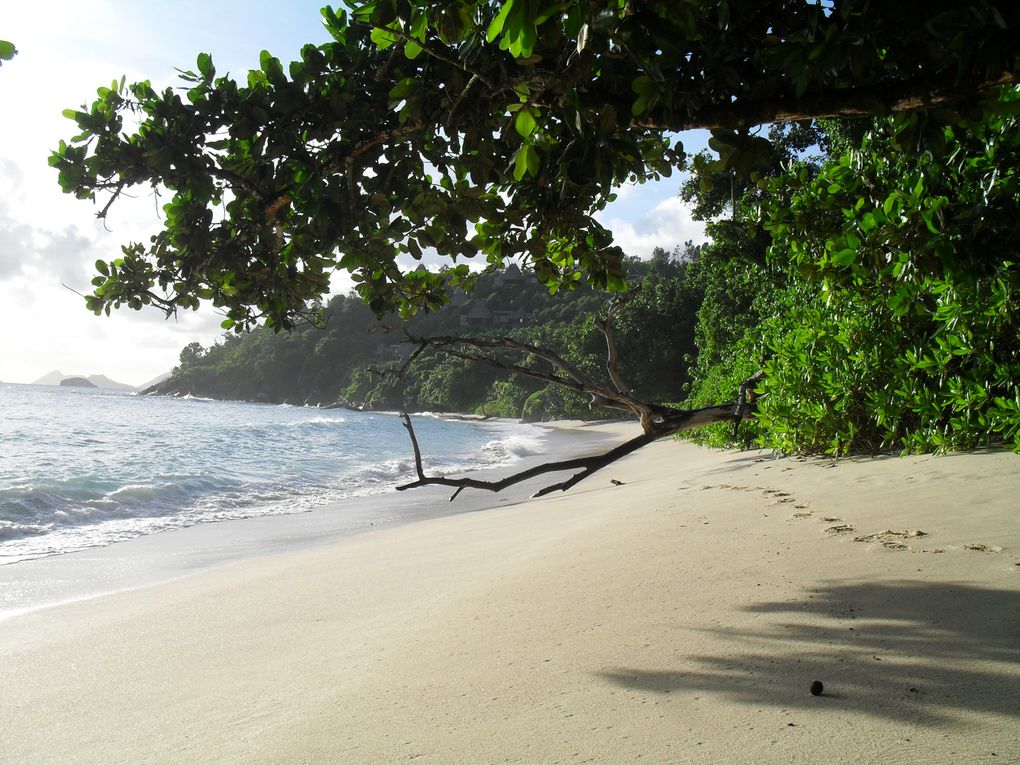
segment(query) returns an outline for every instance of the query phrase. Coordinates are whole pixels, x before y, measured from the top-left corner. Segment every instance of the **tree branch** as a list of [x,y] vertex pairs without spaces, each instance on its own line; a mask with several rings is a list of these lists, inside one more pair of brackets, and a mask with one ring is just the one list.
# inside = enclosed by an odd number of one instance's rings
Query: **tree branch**
[[96,217],[104,221],[111,207],[123,191],[127,181],[122,181],[117,184],[115,189],[106,203],[103,207],[100,212],[96,213]]
[[[628,298],[624,298],[611,304],[604,319],[599,322],[607,340],[607,370],[616,390],[610,390],[585,379],[578,369],[550,350],[507,338],[487,338],[444,336],[428,338],[408,335],[408,341],[418,343],[418,349],[395,375],[402,378],[413,359],[429,347],[455,357],[477,362],[591,395],[593,403],[628,410],[638,417],[643,433],[603,454],[540,464],[498,480],[490,481],[467,477],[428,476],[424,473],[419,445],[410,418],[406,412],[401,412],[401,419],[410,437],[414,453],[417,480],[397,487],[401,491],[428,485],[438,485],[456,488],[450,502],[466,487],[496,492],[518,483],[544,474],[574,470],[579,471],[564,480],[541,489],[532,496],[537,497],[556,491],[565,491],[596,472],[653,441],[675,433],[709,424],[732,421],[736,424],[754,414],[754,386],[764,378],[764,372],[759,373],[740,384],[737,402],[691,410],[682,410],[638,400],[626,388],[618,369],[618,349],[612,327],[613,320]],[[492,350],[503,349],[529,354],[546,361],[566,376],[541,371],[479,353],[462,350],[463,346]]]
[[654,130],[670,130],[746,128],[769,123],[797,122],[816,119],[863,117],[914,111],[927,108],[957,104],[1018,81],[1018,74],[1005,72],[996,77],[945,88],[933,88],[920,79],[867,87],[839,89],[806,95],[799,98],[780,98],[734,102],[718,106],[707,106],[688,117],[667,123],[638,119],[631,123],[633,127]]
[[[540,464],[497,480],[490,481],[466,477],[428,476],[424,473],[419,446],[409,417],[406,412],[401,412],[401,419],[410,436],[415,456],[415,466],[418,480],[395,487],[400,491],[431,485],[446,486],[457,489],[448,501],[453,501],[464,488],[470,488],[498,492],[511,486],[541,475],[572,470],[579,471],[563,481],[541,488],[533,494],[533,498],[544,496],[555,491],[566,491],[596,472],[654,441],[673,434],[708,424],[731,421],[737,414],[736,405],[732,403],[692,410],[671,410],[669,417],[661,420],[650,430],[602,454]],[[753,404],[738,412],[741,419],[749,418],[753,413]]]
[[618,369],[619,357],[619,352],[615,334],[612,323],[616,313],[622,306],[622,302],[611,307],[606,316],[599,323],[606,340],[607,348],[607,354],[606,367],[608,376],[619,394],[627,395],[629,389],[625,383]]
[[[586,380],[578,369],[551,350],[507,338],[492,339],[488,338],[445,336],[427,338],[409,337],[409,341],[435,348],[453,356],[467,360],[481,362],[499,369],[557,385],[591,396],[593,404],[631,412],[643,423],[653,415],[656,407],[636,399],[624,391],[616,391]],[[452,347],[459,345],[490,349],[506,349],[533,355],[544,360],[562,372],[566,377],[503,361],[494,357],[468,352]]]

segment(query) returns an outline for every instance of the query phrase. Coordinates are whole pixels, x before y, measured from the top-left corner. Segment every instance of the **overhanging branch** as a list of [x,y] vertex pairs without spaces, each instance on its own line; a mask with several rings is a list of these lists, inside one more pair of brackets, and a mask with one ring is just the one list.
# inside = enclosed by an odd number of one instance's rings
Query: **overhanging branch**
[[971,102],[977,97],[1018,81],[1018,75],[1013,72],[1005,72],[1000,75],[976,82],[962,83],[952,87],[934,88],[920,79],[868,87],[838,89],[791,98],[778,97],[747,101],[740,100],[719,106],[708,106],[685,118],[667,123],[650,120],[635,119],[631,126],[644,129],[678,131],[694,129],[730,129],[747,128],[770,123],[798,122],[816,119],[832,119],[875,116],[908,112]]
[[[422,347],[431,347],[449,355],[467,360],[480,362],[495,368],[560,386],[590,396],[593,404],[609,408],[630,411],[644,423],[656,411],[656,406],[636,399],[625,391],[618,391],[587,380],[577,368],[549,349],[525,343],[509,338],[489,338],[445,336],[427,338],[408,335],[408,340]],[[504,349],[533,356],[547,362],[562,375],[504,361],[495,357],[463,350],[459,346],[493,350]],[[606,320],[611,321],[612,313]]]

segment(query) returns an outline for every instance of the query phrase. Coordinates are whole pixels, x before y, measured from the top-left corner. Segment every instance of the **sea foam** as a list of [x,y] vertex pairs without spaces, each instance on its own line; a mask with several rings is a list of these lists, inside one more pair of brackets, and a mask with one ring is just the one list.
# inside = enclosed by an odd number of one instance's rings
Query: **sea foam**
[[[0,385],[0,407],[6,412],[0,428],[0,564],[105,545],[146,534],[215,521],[304,512],[342,499],[386,492],[416,477],[411,445],[399,418],[393,415],[226,402],[185,398],[166,398],[38,386]],[[504,422],[453,421],[429,415],[413,417],[428,474],[449,475],[514,463],[541,450],[541,431],[535,427]]]

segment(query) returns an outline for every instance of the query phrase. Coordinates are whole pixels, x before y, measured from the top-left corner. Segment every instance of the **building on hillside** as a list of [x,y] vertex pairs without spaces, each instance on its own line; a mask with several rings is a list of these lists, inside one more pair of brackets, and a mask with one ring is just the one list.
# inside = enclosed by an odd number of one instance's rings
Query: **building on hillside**
[[486,328],[491,326],[493,322],[493,314],[485,303],[479,300],[475,302],[468,311],[460,316],[459,322],[461,327],[474,328]]
[[517,326],[525,324],[526,315],[523,309],[518,308],[513,310],[497,310],[492,312],[492,324],[500,327]]
[[528,279],[522,272],[516,263],[512,263],[501,273],[497,275],[495,281],[497,286],[501,286],[519,284],[525,283]]

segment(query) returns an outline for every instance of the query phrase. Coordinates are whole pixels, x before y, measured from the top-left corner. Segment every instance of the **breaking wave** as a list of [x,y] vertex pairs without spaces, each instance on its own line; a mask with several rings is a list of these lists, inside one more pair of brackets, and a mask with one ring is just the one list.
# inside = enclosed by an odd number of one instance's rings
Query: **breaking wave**
[[[0,404],[5,404],[7,417],[0,424],[0,440],[13,446],[0,462],[0,564],[100,546],[150,533],[215,521],[304,512],[341,499],[385,492],[416,477],[406,433],[397,417],[376,413],[346,412],[342,415],[309,408],[107,394],[71,397],[60,390],[29,386],[0,386]],[[533,426],[491,422],[451,421],[427,415],[414,418],[427,473],[447,475],[510,464],[542,451],[541,431]]]

